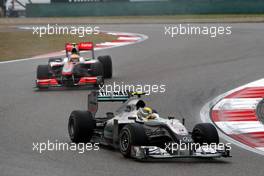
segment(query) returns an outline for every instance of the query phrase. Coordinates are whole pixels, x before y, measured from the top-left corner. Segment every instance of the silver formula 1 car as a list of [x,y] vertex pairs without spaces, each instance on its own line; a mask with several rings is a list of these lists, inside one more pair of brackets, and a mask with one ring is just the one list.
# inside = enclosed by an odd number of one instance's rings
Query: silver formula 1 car
[[[95,58],[94,50],[94,46],[92,42],[83,42],[78,44],[72,43],[68,43],[65,45],[66,57],[64,58],[50,58],[47,65],[39,65],[37,68],[37,72],[36,87],[40,89],[45,89],[51,87],[61,87],[84,86],[93,86],[98,87],[98,85],[103,84],[103,79],[112,77],[112,61],[110,56],[100,56],[97,58]],[[85,51],[85,57],[81,57],[80,54],[81,51]]]
[[[94,142],[113,147],[120,150],[120,151],[125,157],[129,157],[141,160],[154,159],[164,159],[187,158],[185,157],[195,158],[200,157],[207,158],[230,157],[230,148],[224,144],[221,146],[219,142],[219,137],[216,129],[211,123],[202,123],[195,125],[192,132],[188,132],[183,123],[179,120],[172,117],[162,118],[156,111],[146,107],[146,104],[141,97],[144,93],[131,93],[127,92],[115,93],[110,93],[92,91],[88,96],[88,111],[73,111],[69,117],[68,128],[69,135],[72,142],[80,143],[85,142]],[[107,112],[105,117],[97,117],[96,114],[98,107],[98,102],[114,102],[116,101],[125,102],[116,112]]]

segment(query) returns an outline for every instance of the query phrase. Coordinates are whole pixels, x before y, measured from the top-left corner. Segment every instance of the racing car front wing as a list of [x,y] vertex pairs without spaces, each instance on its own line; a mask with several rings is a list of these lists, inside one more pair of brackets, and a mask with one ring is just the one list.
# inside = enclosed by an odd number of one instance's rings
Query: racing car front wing
[[[77,83],[73,83],[72,87],[73,86],[79,86],[96,85],[94,86],[103,84],[103,78],[100,76],[96,76],[98,77],[81,77],[79,81]],[[58,87],[63,87],[64,85],[65,84],[60,84],[56,78],[51,78],[49,79],[37,79],[36,82],[36,87],[39,88]]]
[[131,156],[136,159],[140,160],[157,159],[168,159],[187,158],[214,158],[227,157],[231,157],[230,152],[230,150],[224,149],[220,149],[222,150],[212,148],[208,149],[205,149],[202,147],[194,151],[190,150],[187,150],[179,151],[175,153],[171,154],[165,150],[161,148],[154,146],[133,146],[131,149]]

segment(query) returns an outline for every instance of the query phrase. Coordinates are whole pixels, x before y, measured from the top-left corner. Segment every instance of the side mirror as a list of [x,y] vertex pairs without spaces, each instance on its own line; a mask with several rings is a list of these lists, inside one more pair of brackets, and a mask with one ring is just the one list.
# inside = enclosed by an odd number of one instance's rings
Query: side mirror
[[114,113],[110,112],[107,112],[106,115],[107,118],[110,119],[114,117]]
[[129,120],[136,120],[138,118],[134,117],[128,117]]
[[185,118],[182,118],[182,124],[185,125]]
[[169,116],[168,119],[170,120],[175,119],[175,117]]

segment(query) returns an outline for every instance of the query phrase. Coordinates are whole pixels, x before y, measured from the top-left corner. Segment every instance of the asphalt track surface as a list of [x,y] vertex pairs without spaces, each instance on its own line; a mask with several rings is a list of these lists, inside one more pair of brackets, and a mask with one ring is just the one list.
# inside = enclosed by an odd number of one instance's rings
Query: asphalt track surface
[[[233,175],[246,176],[250,175],[263,176],[264,170],[263,164],[264,157],[233,145],[232,158],[212,160],[205,160],[181,159],[174,162],[167,162],[143,163],[123,158],[119,152],[101,148],[100,151],[91,151],[80,154],[76,151],[47,151],[41,154],[36,151],[32,151],[32,143],[49,141],[70,142],[67,131],[67,124],[69,113],[75,109],[86,109],[87,90],[70,90],[35,92],[32,88],[34,84],[36,65],[47,63],[46,59],[0,64],[0,140],[0,176],[28,176],[32,175],[37,176],[57,175],[64,176],[68,175],[111,176],[123,175],[130,176],[142,175],[161,176],[187,176],[191,175],[202,176],[226,176]],[[156,94],[148,98],[151,106],[158,110],[161,115],[173,115],[186,118],[187,127],[191,129],[196,123],[200,122],[199,111],[205,103],[222,93],[244,84],[264,77],[263,67],[264,63],[264,24],[232,24],[232,35],[215,39],[199,36],[171,38],[164,36],[163,25],[110,25],[102,26],[101,29],[115,31],[142,33],[148,35],[149,39],[141,43],[98,52],[97,55],[108,54],[112,56],[114,64],[114,78],[106,83],[117,82],[153,84],[167,84],[166,94]],[[117,106],[112,104],[103,104],[100,109],[108,111]]]

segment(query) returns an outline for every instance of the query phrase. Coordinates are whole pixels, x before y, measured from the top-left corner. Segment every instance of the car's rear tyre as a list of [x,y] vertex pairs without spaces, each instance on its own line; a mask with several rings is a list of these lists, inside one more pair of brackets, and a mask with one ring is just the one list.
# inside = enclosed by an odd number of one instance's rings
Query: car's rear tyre
[[50,77],[49,66],[47,65],[39,65],[37,68],[37,79],[49,79]]
[[217,131],[215,127],[210,123],[201,123],[194,126],[192,133],[192,137],[195,143],[204,144],[209,144],[209,145],[213,143],[218,144],[219,142],[219,136]]
[[108,56],[99,56],[98,59],[103,65],[104,74],[103,75],[104,78],[112,78],[112,61],[111,57],[107,55]]
[[131,150],[133,146],[140,146],[147,145],[147,138],[144,127],[140,124],[135,123],[133,124],[128,124],[124,126],[121,130],[119,134],[119,147],[121,154],[125,157],[131,157]]
[[72,112],[69,118],[68,125],[68,131],[71,141],[77,143],[85,143],[90,141],[92,137],[94,128],[95,128],[96,124],[91,112],[87,111],[77,111],[77,110]]
[[91,65],[92,73],[93,76],[104,76],[104,72],[103,65],[101,62],[96,62]]

